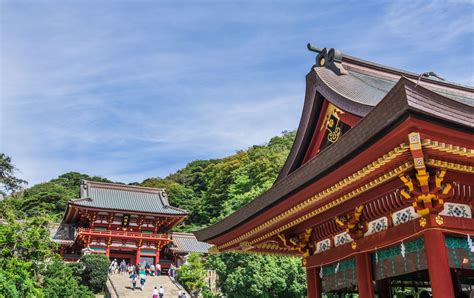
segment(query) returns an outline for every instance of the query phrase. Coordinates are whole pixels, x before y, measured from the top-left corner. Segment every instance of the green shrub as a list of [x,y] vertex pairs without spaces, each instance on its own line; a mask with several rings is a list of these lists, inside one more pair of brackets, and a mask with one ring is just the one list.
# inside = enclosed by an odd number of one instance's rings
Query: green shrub
[[82,269],[81,276],[82,280],[82,284],[87,285],[95,294],[103,290],[107,281],[107,276],[108,272],[109,262],[108,258],[104,255],[94,254],[90,254],[82,257],[79,263]]
[[195,253],[190,253],[187,258],[187,263],[182,265],[178,270],[178,279],[183,286],[193,293],[199,293],[206,287],[206,283],[204,279],[206,275],[205,262],[201,254]]
[[65,297],[94,297],[94,293],[84,286],[77,283],[81,281],[74,275],[72,268],[65,263],[57,256],[48,266],[46,271],[44,273],[44,280],[42,285],[43,291],[46,297],[54,298]]

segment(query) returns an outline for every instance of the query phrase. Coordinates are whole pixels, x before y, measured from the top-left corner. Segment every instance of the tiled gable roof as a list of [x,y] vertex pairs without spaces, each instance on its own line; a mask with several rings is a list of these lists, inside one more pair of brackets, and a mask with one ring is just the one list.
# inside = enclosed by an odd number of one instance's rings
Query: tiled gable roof
[[62,222],[61,224],[52,226],[50,230],[51,237],[53,241],[58,243],[68,245],[72,245],[74,242],[75,237],[74,228],[71,224],[66,224]]
[[208,253],[208,249],[209,249],[211,245],[205,242],[198,241],[194,235],[190,233],[173,233],[172,236],[174,248],[171,248],[174,252],[181,253],[197,252],[198,253]]
[[182,209],[170,206],[168,202],[166,193],[164,189],[151,188],[118,184],[97,182],[85,181],[81,187],[81,198],[69,201],[71,204],[80,206],[96,208],[153,213],[169,214],[174,215],[186,215],[188,212]]

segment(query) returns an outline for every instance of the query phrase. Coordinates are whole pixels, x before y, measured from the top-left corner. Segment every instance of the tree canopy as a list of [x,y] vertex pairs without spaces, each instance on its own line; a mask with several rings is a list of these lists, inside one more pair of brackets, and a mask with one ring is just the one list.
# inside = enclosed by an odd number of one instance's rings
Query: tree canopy
[[186,285],[191,292],[200,292],[205,289],[207,285],[203,278],[206,274],[205,261],[201,255],[197,253],[190,253],[187,258],[187,262],[181,266],[178,270],[178,278],[180,282]]
[[81,286],[78,279],[74,276],[71,268],[61,260],[55,252],[57,246],[50,238],[49,229],[50,219],[43,217],[33,217],[25,221],[17,221],[11,214],[7,214],[7,223],[0,225],[0,297],[93,297],[93,293],[86,286]]
[[0,194],[5,194],[10,192],[15,191],[21,188],[21,186],[26,184],[26,181],[15,176],[15,171],[17,170],[13,164],[11,158],[4,153],[0,153]]
[[249,297],[304,297],[306,293],[304,272],[299,259],[291,257],[271,256],[237,253],[227,253],[218,255],[210,255],[208,260],[211,267],[217,271],[219,277],[218,284],[222,291],[230,297],[240,298]]

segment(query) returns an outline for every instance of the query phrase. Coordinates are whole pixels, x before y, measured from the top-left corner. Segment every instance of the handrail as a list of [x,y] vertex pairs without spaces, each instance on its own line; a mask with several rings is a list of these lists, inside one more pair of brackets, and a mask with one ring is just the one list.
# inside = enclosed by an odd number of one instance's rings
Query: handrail
[[117,231],[109,230],[105,231],[90,229],[83,228],[79,228],[79,234],[91,234],[109,236],[126,236],[144,238],[151,239],[155,239],[159,238],[162,239],[171,240],[171,238],[169,234],[146,234],[138,232],[122,231]]
[[116,295],[116,298],[119,298],[119,295],[117,290],[111,278],[110,279],[110,275],[107,276],[107,277],[113,290],[115,295]]

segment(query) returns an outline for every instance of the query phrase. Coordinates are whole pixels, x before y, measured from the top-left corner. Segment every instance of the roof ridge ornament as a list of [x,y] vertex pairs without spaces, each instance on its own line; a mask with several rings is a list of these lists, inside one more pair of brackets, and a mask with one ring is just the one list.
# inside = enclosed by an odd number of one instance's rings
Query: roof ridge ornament
[[441,77],[434,72],[432,71],[428,71],[430,72],[425,72],[420,74],[418,77],[417,81],[415,85],[415,87],[417,87],[423,77],[426,78],[434,77],[442,81],[445,81],[445,79]]
[[329,49],[327,48],[320,48],[308,42],[307,46],[308,50],[318,53],[316,60],[316,67],[325,67],[334,71],[338,75],[345,75],[349,73],[343,66],[341,62],[343,56],[342,52],[334,48]]

